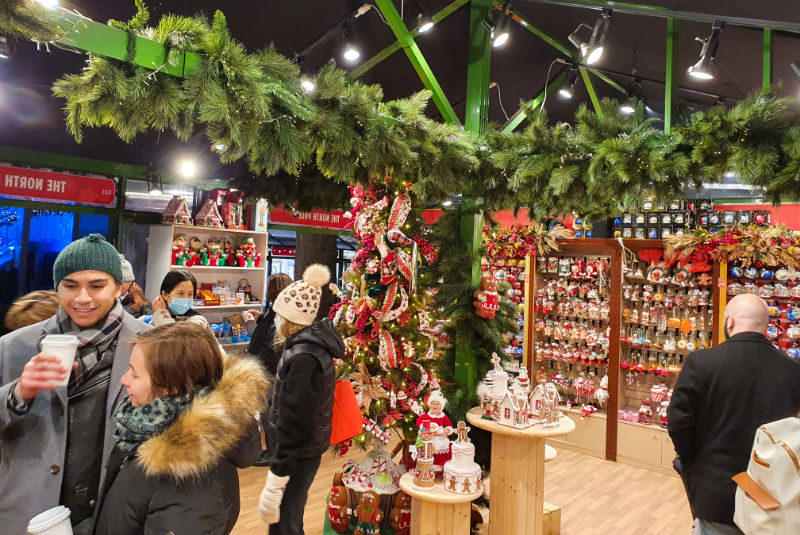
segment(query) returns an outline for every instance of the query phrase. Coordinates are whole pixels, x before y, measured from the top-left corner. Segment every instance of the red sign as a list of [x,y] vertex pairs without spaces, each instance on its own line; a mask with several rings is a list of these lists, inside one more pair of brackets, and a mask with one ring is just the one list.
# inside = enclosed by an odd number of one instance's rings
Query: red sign
[[100,205],[113,205],[115,200],[115,182],[111,179],[80,176],[69,174],[7,166],[0,166],[0,196],[19,197],[28,199]]
[[299,226],[331,229],[340,230],[345,230],[348,219],[345,218],[341,210],[328,211],[320,210],[313,210],[309,212],[291,212],[279,207],[279,209],[270,209],[269,214],[269,223],[276,224]]
[[273,256],[295,256],[296,252],[296,247],[281,247],[273,246],[271,250]]

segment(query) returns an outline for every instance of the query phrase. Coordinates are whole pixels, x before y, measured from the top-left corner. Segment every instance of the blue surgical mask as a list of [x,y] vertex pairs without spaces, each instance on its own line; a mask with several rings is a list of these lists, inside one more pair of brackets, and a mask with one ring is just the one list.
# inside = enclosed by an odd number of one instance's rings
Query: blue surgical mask
[[182,298],[172,297],[168,307],[172,313],[178,316],[185,314],[192,306],[193,300],[189,298]]

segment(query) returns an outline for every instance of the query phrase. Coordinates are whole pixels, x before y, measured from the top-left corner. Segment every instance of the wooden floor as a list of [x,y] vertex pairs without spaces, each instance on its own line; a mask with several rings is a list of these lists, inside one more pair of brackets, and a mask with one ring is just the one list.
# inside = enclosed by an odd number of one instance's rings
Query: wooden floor
[[[557,459],[546,464],[545,501],[562,507],[562,535],[656,535],[689,534],[691,527],[691,518],[682,483],[678,478],[603,460],[559,449]],[[310,492],[305,514],[305,531],[307,535],[316,535],[322,533],[325,498],[330,487],[333,474],[340,469],[343,460],[349,458],[363,459],[363,452],[351,450],[352,454],[342,458],[326,454]],[[240,471],[241,485],[241,513],[233,535],[264,534],[266,530],[258,515],[257,502],[267,474],[267,468],[252,468]]]

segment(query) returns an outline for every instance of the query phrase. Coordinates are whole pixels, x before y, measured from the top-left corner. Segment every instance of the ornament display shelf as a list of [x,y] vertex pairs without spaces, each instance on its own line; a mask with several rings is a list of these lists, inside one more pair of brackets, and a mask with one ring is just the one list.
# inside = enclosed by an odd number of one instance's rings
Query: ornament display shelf
[[[238,284],[241,279],[246,279],[251,286],[253,296],[261,302],[238,305],[224,305],[196,307],[196,309],[212,323],[221,323],[227,316],[251,308],[260,310],[265,296],[267,273],[266,257],[267,245],[267,232],[225,229],[187,225],[150,225],[146,284],[145,293],[148,300],[152,300],[157,297],[162,280],[172,270],[185,269],[194,275],[199,286],[204,283],[214,283],[220,280],[226,280],[234,294],[238,288]],[[248,238],[252,238],[257,251],[263,255],[262,265],[258,267],[218,266],[172,266],[172,240],[176,234],[184,234],[187,240],[196,237],[204,243],[210,238],[214,237],[220,239],[230,238],[235,246]]]
[[411,533],[415,535],[461,534],[466,535],[470,533],[471,502],[482,495],[483,490],[470,494],[459,494],[445,490],[439,482],[430,490],[417,490],[413,484],[413,474],[409,471],[400,478],[400,488],[406,493],[412,497],[411,508]]
[[601,322],[608,323],[609,319],[607,318],[594,318],[586,316],[574,315],[557,314],[549,313],[545,314],[540,312],[539,317],[546,319],[560,320],[589,321],[597,321]]
[[[536,343],[570,343],[581,346],[580,341],[555,340],[532,328],[528,329],[526,360],[532,379],[538,368],[544,366],[549,378],[554,372],[551,367],[565,370],[575,376],[581,371],[587,373],[596,370],[595,383],[607,369],[609,398],[604,408],[581,420],[579,406],[565,412],[576,426],[576,431],[566,436],[552,439],[553,444],[575,451],[675,475],[671,467],[672,458],[666,459],[672,450],[668,436],[656,425],[641,425],[617,418],[619,409],[638,410],[642,398],[649,396],[652,386],[664,382],[673,385],[679,374],[678,360],[690,352],[678,349],[669,353],[662,350],[637,348],[632,353],[652,354],[658,361],[662,357],[675,360],[668,377],[652,374],[636,374],[632,385],[626,385],[625,376],[629,371],[619,368],[633,348],[628,338],[628,328],[632,326],[634,331],[643,330],[647,326],[626,323],[622,315],[623,309],[637,303],[623,300],[623,290],[626,285],[655,285],[643,278],[623,275],[623,250],[615,239],[563,239],[558,242],[561,251],[545,255],[545,262],[548,257],[592,258],[601,257],[609,259],[610,267],[608,297],[609,317],[602,325],[609,326],[608,367],[553,359],[536,360],[535,351]],[[711,316],[705,315],[706,332],[712,335],[712,345],[719,343],[722,328],[720,319],[724,310],[727,267],[718,263],[714,265],[710,285],[699,287],[711,292],[710,304],[701,308],[705,313],[710,306],[713,310]],[[534,256],[531,276],[527,282],[527,294],[535,296],[538,289],[557,278],[557,274],[539,272],[540,260]],[[637,240],[627,239],[622,242],[627,249],[637,254],[644,249],[664,249],[663,240]],[[532,327],[538,319],[560,319],[557,315],[543,315],[535,311],[535,299],[530,299],[524,320]],[[663,294],[680,290],[680,285],[662,283]],[[559,320],[595,322],[599,320],[570,316]],[[575,389],[560,391],[569,395],[574,401]],[[658,415],[654,415],[652,420],[658,423]]]
[[254,267],[224,266],[214,266],[196,265],[190,266],[174,265],[170,265],[170,270],[179,270],[181,269],[189,271],[246,271],[250,270],[257,271],[261,271],[265,269],[264,266]]
[[[530,270],[532,265],[530,255],[522,259],[514,259],[512,266],[505,260],[501,263],[495,260],[484,257],[481,263],[482,277],[488,274],[499,275],[503,283],[508,284],[508,275],[514,275],[514,282],[518,282],[522,293],[519,302],[515,303],[520,314],[520,329],[505,334],[509,341],[503,349],[503,353],[508,361],[515,362],[517,366],[524,365],[527,349],[526,345],[528,337],[526,331],[528,323],[524,319],[527,309],[526,303],[529,297],[527,281],[530,276]],[[522,345],[522,352],[508,350],[514,347],[512,340]],[[505,370],[515,375],[519,373],[519,368]],[[521,291],[514,288],[513,283],[510,291]],[[504,298],[509,299],[508,294]]]
[[467,411],[467,419],[473,426],[492,432],[491,473],[491,498],[489,524],[492,533],[524,535],[544,535],[544,467],[546,451],[545,439],[566,435],[574,431],[576,427],[572,419],[562,413],[559,427],[546,429],[540,425],[519,429],[499,424],[491,420],[483,419],[481,409],[476,407]]

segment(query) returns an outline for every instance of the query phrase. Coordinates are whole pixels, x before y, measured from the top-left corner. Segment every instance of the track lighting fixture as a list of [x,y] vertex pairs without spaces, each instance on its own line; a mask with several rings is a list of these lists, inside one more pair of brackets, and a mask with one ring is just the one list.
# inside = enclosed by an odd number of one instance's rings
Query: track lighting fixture
[[417,16],[417,22],[416,26],[417,32],[421,34],[430,31],[434,26],[434,22],[428,13],[422,10]]
[[498,48],[504,45],[510,39],[511,19],[511,2],[509,2],[501,7],[496,17],[495,22],[490,29],[492,44],[493,48]]
[[696,38],[694,39],[702,44],[699,61],[695,64],[689,67],[687,71],[691,77],[701,80],[709,80],[714,78],[716,71],[716,65],[714,61],[719,44],[719,39],[721,32],[724,28],[724,21],[714,21],[712,28],[712,32],[710,36],[704,39]]
[[302,90],[307,93],[312,92],[316,89],[315,79],[313,75],[309,73],[304,63],[304,59],[299,56],[295,56],[294,60],[295,59],[299,67],[300,71],[300,76],[299,80]]
[[574,92],[574,88],[577,81],[577,73],[573,73],[565,82],[559,90],[559,94],[562,98],[569,99],[573,98]]
[[620,112],[626,115],[630,115],[634,114],[639,106],[643,101],[642,95],[643,91],[640,81],[637,77],[626,90],[626,99],[619,108]]
[[623,103],[620,107],[620,111],[624,114],[628,115],[632,115],[636,111],[637,101],[632,97],[628,97]]
[[[610,20],[612,12],[610,9],[603,9],[601,16],[598,18],[593,27],[585,23],[582,23],[569,35],[568,39],[580,52],[582,57],[587,65],[593,65],[600,59],[604,51],[604,44],[610,24]],[[588,42],[582,40],[578,34],[580,30],[585,28],[591,31],[591,36]]]
[[163,186],[160,174],[154,168],[151,163],[146,170],[144,176],[149,194],[155,196],[162,195],[163,190]]

